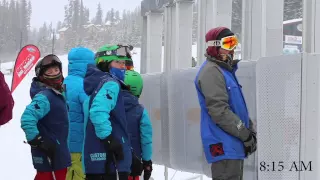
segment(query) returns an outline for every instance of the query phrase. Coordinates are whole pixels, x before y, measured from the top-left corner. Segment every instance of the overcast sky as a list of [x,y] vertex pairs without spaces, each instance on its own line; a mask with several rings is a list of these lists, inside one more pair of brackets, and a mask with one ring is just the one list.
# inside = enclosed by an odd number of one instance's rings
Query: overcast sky
[[[49,22],[47,23],[53,22],[55,28],[56,23],[60,20],[62,21],[64,18],[64,5],[68,4],[68,0],[31,0],[32,4],[32,11],[31,26],[35,27],[39,27],[45,22]],[[141,0],[83,0],[84,5],[90,9],[90,19],[95,15],[97,7],[97,4],[100,2],[104,11],[104,17],[107,10],[113,8],[121,11],[125,9],[128,10],[132,10],[141,5]]]

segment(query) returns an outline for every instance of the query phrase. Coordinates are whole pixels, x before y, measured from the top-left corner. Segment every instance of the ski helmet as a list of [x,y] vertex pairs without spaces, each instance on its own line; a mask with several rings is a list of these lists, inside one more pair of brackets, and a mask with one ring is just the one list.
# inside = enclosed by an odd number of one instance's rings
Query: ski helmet
[[97,52],[95,56],[95,60],[96,64],[99,64],[101,62],[106,62],[108,63],[112,61],[119,61],[121,60],[132,61],[131,56],[130,50],[131,48],[127,46],[119,45],[105,45],[101,47],[100,47]]
[[143,88],[143,81],[142,76],[138,72],[131,70],[127,70],[125,74],[125,77],[124,82],[129,88],[132,94],[139,97],[141,95]]
[[60,60],[57,56],[53,54],[49,54],[43,58],[36,64],[35,69],[35,73],[37,77],[38,77],[42,76],[47,69],[53,66],[58,66],[60,70],[61,74],[62,72],[62,64]]

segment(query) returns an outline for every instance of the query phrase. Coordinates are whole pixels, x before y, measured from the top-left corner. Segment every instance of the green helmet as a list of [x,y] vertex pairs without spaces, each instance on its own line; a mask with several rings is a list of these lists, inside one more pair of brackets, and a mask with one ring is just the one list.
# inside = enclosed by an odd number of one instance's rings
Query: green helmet
[[142,76],[138,72],[131,70],[127,70],[125,74],[125,76],[124,83],[129,87],[132,94],[139,97],[141,95],[143,88],[143,81]]
[[[96,64],[99,64],[101,62],[110,62],[115,60],[116,61],[125,60],[132,61],[130,53],[130,49],[128,47],[119,45],[105,45],[101,47],[100,47],[97,52],[95,56],[95,60]],[[119,49],[123,50],[118,53],[118,51]],[[117,55],[120,54],[121,52],[121,55]],[[125,48],[123,49],[120,48]]]

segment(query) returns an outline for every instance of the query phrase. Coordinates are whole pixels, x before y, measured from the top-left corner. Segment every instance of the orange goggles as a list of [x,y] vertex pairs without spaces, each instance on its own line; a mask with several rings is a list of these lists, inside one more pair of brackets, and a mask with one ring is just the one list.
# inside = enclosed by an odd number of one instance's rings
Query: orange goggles
[[234,50],[238,44],[238,38],[235,36],[228,36],[226,37],[225,37],[220,40],[215,40],[209,41],[207,42],[208,46],[212,46],[221,47],[222,49],[229,50]]
[[126,70],[130,70],[128,71],[134,70],[134,67],[132,66],[126,66]]

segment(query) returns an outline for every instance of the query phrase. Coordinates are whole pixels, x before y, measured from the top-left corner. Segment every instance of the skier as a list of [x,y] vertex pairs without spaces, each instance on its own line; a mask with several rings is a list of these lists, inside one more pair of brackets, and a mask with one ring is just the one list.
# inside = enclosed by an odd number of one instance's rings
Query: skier
[[83,104],[86,98],[88,98],[84,90],[83,83],[87,68],[87,64],[94,64],[94,53],[89,49],[81,47],[71,49],[68,55],[68,59],[69,63],[68,68],[68,76],[65,78],[64,83],[66,87],[66,97],[69,109],[69,120],[70,124],[69,135],[69,148],[71,155],[72,165],[68,169],[67,180],[80,180],[85,178],[82,167],[81,156],[83,146],[84,130],[84,121]]
[[12,113],[14,105],[14,101],[10,90],[6,82],[5,81],[3,73],[0,70],[0,94],[1,92],[0,101],[0,126],[5,124],[9,122],[12,118]]
[[70,153],[67,144],[69,123],[68,120],[68,115],[66,102],[62,94],[64,89],[62,83],[63,81],[62,66],[61,62],[57,56],[51,54],[46,56],[38,62],[35,68],[36,77],[33,80],[31,84],[30,93],[32,101],[26,108],[21,117],[21,127],[24,131],[29,145],[30,143],[34,168],[38,171],[34,180],[52,180],[54,176],[56,180],[65,180],[67,171],[67,167],[71,165]]
[[128,127],[132,149],[132,159],[131,174],[128,180],[139,180],[139,177],[144,170],[144,180],[149,180],[151,176],[152,168],[152,127],[150,119],[147,110],[140,104],[138,99],[142,93],[143,87],[143,80],[140,74],[135,71],[127,70],[124,82],[129,87],[130,91],[123,90],[124,97],[124,101],[126,112],[126,118],[128,123]]
[[246,157],[256,151],[256,134],[253,130],[250,121],[247,108],[244,99],[241,88],[237,80],[235,73],[237,69],[238,60],[233,60],[234,50],[238,43],[236,36],[227,28],[223,27],[219,27],[210,30],[206,35],[206,41],[208,45],[206,57],[208,58],[202,65],[195,79],[195,84],[198,95],[199,103],[201,107],[201,134],[203,146],[207,161],[211,164],[212,178],[214,180],[220,179],[229,180],[241,180],[243,177],[243,162]]
[[85,173],[88,180],[92,180],[99,179],[116,180],[118,175],[120,180],[128,180],[132,158],[128,133],[127,128],[127,124],[124,107],[122,90],[127,88],[123,82],[125,75],[125,61],[131,61],[131,57],[130,52],[127,46],[115,45],[105,45],[98,50],[95,57],[96,66],[92,65],[88,65],[87,72],[84,81],[85,92],[91,97],[86,100],[84,105],[85,113],[85,133],[83,153],[82,158],[83,160]]

